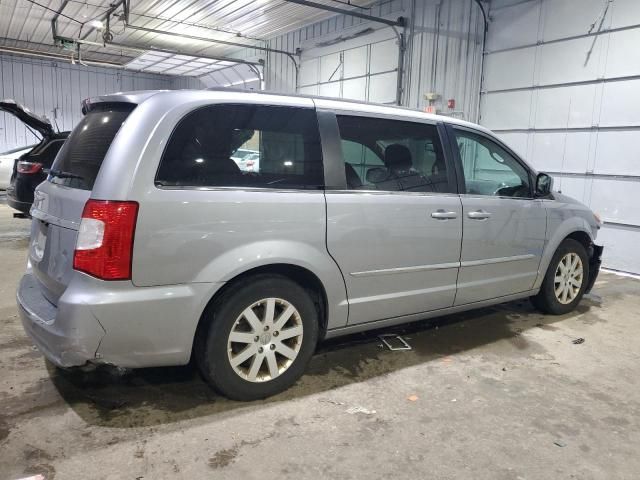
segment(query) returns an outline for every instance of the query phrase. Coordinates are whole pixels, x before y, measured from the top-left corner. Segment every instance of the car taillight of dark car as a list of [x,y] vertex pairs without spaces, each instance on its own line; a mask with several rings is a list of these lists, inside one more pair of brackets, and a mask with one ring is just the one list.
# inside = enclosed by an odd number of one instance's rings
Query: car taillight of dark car
[[42,171],[43,164],[38,162],[22,161],[18,161],[17,166],[17,172],[23,174],[34,174]]

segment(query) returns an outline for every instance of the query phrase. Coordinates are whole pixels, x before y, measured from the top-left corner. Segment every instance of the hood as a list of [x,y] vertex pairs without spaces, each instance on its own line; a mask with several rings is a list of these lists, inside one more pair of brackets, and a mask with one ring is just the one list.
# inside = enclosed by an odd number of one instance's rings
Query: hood
[[552,191],[553,198],[558,201],[569,204],[580,205],[589,208],[581,202],[573,198],[556,191],[554,191],[553,193]]
[[0,110],[12,114],[29,127],[39,132],[43,137],[50,136],[54,133],[53,128],[50,122],[46,117],[37,115],[24,106],[19,104],[15,100],[9,99],[0,100]]

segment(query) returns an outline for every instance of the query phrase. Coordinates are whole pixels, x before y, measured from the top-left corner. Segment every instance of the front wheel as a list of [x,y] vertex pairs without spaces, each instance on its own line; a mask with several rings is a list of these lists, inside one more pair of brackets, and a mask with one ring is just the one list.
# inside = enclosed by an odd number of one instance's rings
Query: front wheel
[[589,265],[587,253],[583,245],[572,239],[565,239],[557,249],[550,263],[539,293],[532,298],[533,305],[545,313],[559,315],[572,311],[580,301],[587,286],[589,274]]
[[229,398],[248,401],[267,397],[287,389],[302,375],[314,351],[318,336],[318,314],[312,299],[303,288],[285,277],[266,275],[249,279],[245,285],[234,287],[217,302],[204,320],[210,322],[202,340],[196,347],[196,358],[199,369],[207,382]]

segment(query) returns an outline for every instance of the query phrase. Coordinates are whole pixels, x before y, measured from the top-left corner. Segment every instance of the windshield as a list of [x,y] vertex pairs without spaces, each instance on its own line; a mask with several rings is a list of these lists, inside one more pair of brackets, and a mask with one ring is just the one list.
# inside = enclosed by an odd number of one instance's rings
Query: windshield
[[62,176],[53,174],[48,177],[50,182],[84,190],[91,190],[107,152],[120,127],[136,105],[120,103],[118,104],[98,104],[85,116],[75,128],[60,151],[52,167],[52,172],[61,172]]

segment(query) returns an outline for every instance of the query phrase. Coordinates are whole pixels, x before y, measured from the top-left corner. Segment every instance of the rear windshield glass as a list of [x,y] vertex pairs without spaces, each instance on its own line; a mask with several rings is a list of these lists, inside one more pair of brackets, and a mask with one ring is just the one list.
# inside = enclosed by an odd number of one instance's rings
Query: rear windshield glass
[[92,189],[102,163],[111,144],[122,124],[136,106],[131,104],[100,104],[94,106],[92,110],[85,116],[75,128],[60,151],[51,170],[49,181],[74,188],[89,190]]

